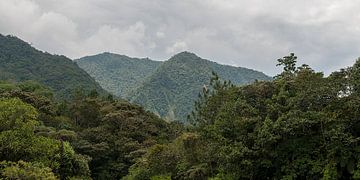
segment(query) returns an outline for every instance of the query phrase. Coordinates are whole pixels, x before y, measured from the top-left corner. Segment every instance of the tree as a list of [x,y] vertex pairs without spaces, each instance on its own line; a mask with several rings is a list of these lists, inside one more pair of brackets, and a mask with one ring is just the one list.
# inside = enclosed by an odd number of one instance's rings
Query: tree
[[34,163],[26,162],[20,160],[20,161],[16,162],[12,162],[4,161],[0,162],[0,170],[1,174],[0,176],[1,178],[10,179],[14,179],[33,180],[39,179],[46,180],[56,180],[57,178],[52,171],[51,168],[43,166],[41,163]]
[[[212,76],[210,79],[210,85],[209,87],[205,86],[203,87],[203,91],[200,93],[197,101],[195,101],[194,108],[194,110],[188,116],[188,122],[192,125],[196,127],[200,127],[214,123],[213,122],[213,115],[217,112],[218,108],[222,105],[221,101],[217,100],[222,99],[224,100],[232,97],[228,97],[223,93],[228,90],[235,87],[231,82],[232,81],[222,81],[219,77],[215,72],[212,72]],[[212,99],[215,98],[217,99]]]
[[57,175],[61,175],[65,178],[79,175],[84,176],[89,176],[89,171],[85,168],[78,168],[82,171],[76,171],[72,168],[75,166],[82,167],[87,167],[87,162],[80,158],[77,158],[76,154],[68,142],[61,143],[59,140],[37,135],[34,132],[40,123],[36,119],[38,114],[35,108],[28,104],[26,104],[19,99],[15,98],[10,99],[0,98],[0,150],[0,159],[15,162],[22,160],[28,162],[33,162],[40,163],[45,166],[51,168]]
[[[209,153],[208,159],[214,158],[217,177],[225,177],[229,179],[258,179],[264,177],[269,177],[275,179],[333,179],[358,177],[359,151],[358,141],[360,125],[359,118],[360,113],[359,108],[360,97],[356,91],[360,73],[357,73],[357,63],[348,70],[333,73],[330,77],[325,77],[322,73],[316,72],[306,65],[296,67],[296,57],[293,53],[278,60],[280,66],[284,66],[283,72],[272,82],[257,82],[244,86],[229,88],[211,93],[205,96],[201,96],[201,105],[196,109],[195,120],[202,122],[200,128],[196,129],[206,141],[206,148],[203,154]],[[202,161],[207,164],[205,171],[211,166],[211,162]]]
[[8,99],[0,98],[0,132],[2,132],[10,130],[21,130],[23,129],[29,131],[33,130],[36,124],[37,124],[36,119],[38,114],[35,108],[22,102],[21,100],[15,98],[13,99]]
[[277,60],[278,62],[277,66],[283,66],[283,72],[278,76],[283,77],[287,77],[293,75],[295,73],[296,69],[297,55],[296,57],[294,53],[290,53],[290,55],[288,56],[284,56],[284,57]]

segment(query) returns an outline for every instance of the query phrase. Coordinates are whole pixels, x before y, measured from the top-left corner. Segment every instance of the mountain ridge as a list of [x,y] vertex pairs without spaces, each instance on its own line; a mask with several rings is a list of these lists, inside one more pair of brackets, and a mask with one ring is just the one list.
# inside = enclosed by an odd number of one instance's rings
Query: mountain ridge
[[204,59],[193,53],[187,52],[182,52],[173,56],[168,60],[163,62],[152,75],[149,76],[147,81],[146,81],[131,94],[130,101],[142,105],[149,110],[166,119],[185,121],[186,116],[192,111],[194,103],[198,96],[204,86],[208,85],[213,72],[216,72],[223,80],[230,80],[235,84],[248,84],[256,80],[270,80],[271,78],[260,72],[246,68],[227,66]]
[[100,83],[105,89],[121,97],[143,106],[147,109],[162,117],[172,120],[174,119],[184,121],[186,114],[191,112],[194,102],[203,86],[208,84],[213,71],[217,73],[223,80],[230,80],[235,84],[246,84],[256,80],[270,80],[271,78],[260,72],[251,69],[226,65],[204,59],[191,52],[185,51],[174,55],[166,61],[155,61],[148,58],[132,58],[127,56],[110,53],[103,53],[92,56],[88,56],[75,60],[78,64]]
[[[144,79],[145,78],[154,71],[161,62],[152,60],[148,58],[137,58],[111,53],[105,52],[100,54],[90,56],[86,56],[82,58],[74,60],[79,66],[90,74],[94,78],[99,82],[99,84],[110,92],[122,98],[126,98],[127,94],[134,88],[140,84],[141,84]],[[141,69],[141,71],[133,71],[138,69]]]
[[28,43],[17,37],[9,35],[5,36],[0,33],[0,80],[16,82],[19,82],[31,80],[37,81],[53,89],[55,92],[56,97],[63,98],[67,98],[76,88],[83,88],[88,91],[95,89],[100,93],[106,93],[101,87],[86,71],[82,69],[72,60],[62,55],[53,55],[47,52],[41,51],[33,47]]

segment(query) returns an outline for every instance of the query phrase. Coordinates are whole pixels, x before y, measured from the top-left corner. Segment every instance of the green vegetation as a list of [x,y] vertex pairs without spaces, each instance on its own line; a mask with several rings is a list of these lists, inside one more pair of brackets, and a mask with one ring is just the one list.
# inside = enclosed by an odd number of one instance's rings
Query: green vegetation
[[101,97],[94,90],[85,95],[85,91],[78,90],[65,101],[57,101],[52,97],[50,89],[33,82],[16,83],[0,82],[0,178],[12,179],[118,179],[128,174],[128,168],[152,146],[156,144],[167,143],[176,138],[182,131],[182,125],[175,123],[168,123],[140,107],[121,100],[115,100],[110,96]]
[[145,59],[131,58],[126,56],[107,53],[82,58],[76,61],[80,67],[86,71],[99,82],[102,87],[108,91],[120,97],[124,98],[141,105],[158,115],[168,120],[176,120],[185,121],[188,114],[193,110],[192,105],[204,85],[208,86],[208,80],[211,76],[212,71],[217,72],[221,78],[230,80],[237,85],[247,84],[256,80],[268,80],[272,79],[261,73],[250,69],[221,65],[198,57],[194,54],[185,52],[176,55],[169,60],[164,62],[153,61],[149,59]]
[[247,84],[255,81],[256,80],[269,80],[272,79],[262,73],[248,69],[221,65],[201,58],[192,53],[184,52],[176,55],[161,65],[137,90],[130,94],[129,99],[133,102],[140,104],[151,111],[168,120],[176,120],[185,121],[187,116],[193,109],[193,102],[197,99],[199,94],[204,86],[208,86],[208,80],[210,79],[212,72],[218,72],[219,76],[224,79],[229,80],[235,84]]
[[43,165],[36,163],[35,164],[22,161],[16,162],[17,163],[4,161],[0,163],[1,173],[2,171],[1,176],[2,176],[7,179],[21,179],[32,180],[36,179],[51,180],[56,180],[56,177],[50,168],[44,167]]
[[297,58],[293,53],[278,60],[284,71],[272,81],[256,82],[252,84],[238,87],[226,81],[221,81],[215,73],[211,81],[211,90],[204,90],[196,104],[196,109],[189,118],[192,125],[190,131],[183,134],[171,143],[154,146],[130,168],[130,174],[123,179],[149,179],[160,176],[169,177],[173,179],[313,179],[360,179],[360,148],[359,144],[360,134],[359,108],[360,102],[360,58],[353,67],[334,72],[328,77],[324,77],[322,73],[316,72],[306,65],[296,66]]
[[[23,102],[17,98],[2,98],[0,101],[0,120],[1,124],[0,131],[0,158],[2,161],[2,176],[10,178],[14,178],[31,175],[34,172],[33,177],[41,176],[45,173],[50,175],[49,169],[51,168],[54,172],[60,176],[72,177],[79,176],[89,176],[89,169],[80,169],[78,170],[71,167],[82,166],[87,167],[87,161],[81,161],[78,157],[82,155],[76,154],[70,144],[57,139],[36,135],[36,128],[40,126],[40,122],[37,119],[38,114],[35,108],[30,105]],[[31,165],[33,161],[37,165]]]
[[63,56],[53,55],[39,51],[32,47],[27,43],[13,36],[4,36],[0,34],[0,80],[4,80],[14,82],[21,82],[30,80],[39,82],[53,89],[57,98],[68,98],[68,95],[77,88],[82,88],[88,91],[95,89],[101,93],[106,93],[85,71],[80,68],[71,60]]
[[97,55],[84,57],[77,60],[75,60],[79,66],[91,75],[103,88],[117,96],[124,98],[128,97],[128,94],[137,87],[140,86],[147,77],[154,72],[161,62],[151,60],[146,58],[144,59],[132,58],[122,55],[113,54],[109,53],[103,53]]
[[[255,71],[244,69],[238,72],[237,68],[227,67],[227,71],[221,70],[221,66],[186,52],[175,56],[156,69],[133,94],[134,100],[146,99],[138,103],[151,104],[147,108],[171,118],[175,118],[186,114],[177,114],[181,103],[195,104],[193,108],[180,111],[190,111],[187,124],[166,121],[137,105],[117,99],[93,89],[75,88],[62,96],[68,98],[60,99],[55,87],[46,87],[33,76],[28,79],[15,79],[22,76],[2,70],[1,79],[9,79],[15,81],[0,81],[0,179],[112,179],[135,180],[207,180],[268,179],[360,179],[360,57],[353,66],[333,73],[327,77],[306,65],[296,66],[297,58],[294,54],[278,59],[278,65],[284,70],[271,81],[264,75]],[[9,67],[16,63],[3,61],[8,55],[1,54],[1,63]],[[196,88],[203,88],[195,103],[190,103],[197,93]],[[1,46],[5,53],[14,46]],[[262,77],[265,81],[253,81]],[[12,37],[4,37],[12,40],[19,41]],[[25,63],[23,69],[29,64]],[[171,112],[166,111],[170,107]],[[218,73],[212,72],[217,69]]]

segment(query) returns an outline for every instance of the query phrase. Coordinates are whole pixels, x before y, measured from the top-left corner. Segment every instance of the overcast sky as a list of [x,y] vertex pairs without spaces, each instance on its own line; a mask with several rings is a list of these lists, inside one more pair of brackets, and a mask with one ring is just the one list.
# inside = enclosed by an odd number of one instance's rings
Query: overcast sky
[[10,34],[15,35],[31,43],[35,47],[53,54],[61,54],[74,58],[105,52],[110,52],[139,57],[147,57],[157,60],[164,60],[179,52],[186,50],[193,52],[204,58],[221,63],[257,69],[271,75],[276,74],[280,69],[275,67],[276,59],[293,52],[298,55],[300,63],[305,63],[317,70],[327,73],[353,64],[356,58],[360,56],[360,1],[355,0],[212,0],[0,0],[0,33],[6,35]]

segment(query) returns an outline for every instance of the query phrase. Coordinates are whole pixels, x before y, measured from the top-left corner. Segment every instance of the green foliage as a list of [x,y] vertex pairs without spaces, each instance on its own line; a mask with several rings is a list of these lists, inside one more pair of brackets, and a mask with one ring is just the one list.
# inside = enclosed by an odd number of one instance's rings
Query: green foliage
[[278,59],[278,63],[277,66],[283,66],[283,73],[279,76],[287,76],[291,74],[295,73],[296,69],[296,64],[297,60],[296,62],[297,56],[296,57],[294,53],[293,53],[292,53],[288,56],[286,56],[282,58]]
[[83,127],[95,127],[99,125],[100,123],[100,105],[95,99],[85,98],[87,99],[80,100],[76,100],[71,104],[70,109],[70,115],[73,119],[74,120],[76,125]]
[[40,163],[45,166],[51,168],[52,172],[60,179],[89,179],[91,175],[95,179],[118,179],[127,174],[130,166],[145,153],[146,149],[157,143],[165,143],[178,136],[182,130],[182,125],[178,123],[167,123],[151,113],[138,106],[133,105],[125,101],[107,97],[101,97],[94,91],[87,92],[81,88],[75,89],[71,99],[58,102],[51,97],[52,92],[47,88],[35,82],[14,83],[0,82],[0,87],[6,87],[0,93],[0,159],[15,162],[22,160],[31,163]]
[[262,82],[258,81],[252,84],[237,87],[228,82],[221,81],[215,73],[211,79],[211,86],[203,90],[190,118],[193,126],[190,130],[196,132],[184,134],[171,143],[153,146],[146,154],[133,165],[127,178],[140,179],[148,179],[153,176],[160,175],[167,175],[174,179],[309,179],[346,179],[359,178],[360,148],[359,144],[360,134],[359,108],[360,100],[357,85],[360,73],[356,73],[359,60],[350,68],[335,72],[328,77],[324,77],[322,73],[316,72],[306,65],[296,67],[296,57],[293,53],[279,60],[279,65],[284,66],[284,71],[271,82]]
[[[12,83],[13,89],[4,90],[3,92],[0,92],[0,97],[7,98],[18,98],[37,109],[38,113],[38,120],[46,124],[44,125],[55,126],[61,126],[66,121],[58,122],[65,117],[56,117],[55,115],[57,110],[56,103],[50,94],[54,94],[49,89],[37,83],[31,82],[26,82],[24,83],[18,83],[16,84]],[[0,82],[0,87],[4,84],[11,84],[4,82]]]
[[[128,169],[135,161],[135,160],[143,155],[147,148],[157,143],[166,142],[176,135],[173,135],[173,129],[171,124],[167,123],[151,113],[145,111],[140,107],[129,104],[128,102],[120,101],[107,102],[97,100],[99,104],[103,104],[97,108],[101,115],[95,119],[100,122],[95,126],[80,126],[84,129],[79,132],[81,139],[74,144],[78,152],[93,157],[90,166],[93,178],[97,179],[114,178],[119,178],[126,175],[128,173]],[[87,102],[88,98],[81,101]],[[82,112],[77,115],[81,116]],[[79,104],[87,104],[83,102]]]
[[15,162],[17,163],[13,162],[2,161],[1,163],[0,161],[0,170],[1,174],[0,177],[2,178],[9,179],[13,179],[34,180],[40,179],[44,180],[54,180],[58,179],[51,170],[50,168],[46,167],[39,163],[32,163],[21,161]]
[[128,97],[131,101],[142,105],[151,111],[168,120],[179,120],[183,122],[185,121],[187,116],[193,109],[192,105],[197,98],[203,87],[209,86],[208,80],[212,77],[212,72],[218,73],[219,77],[229,80],[235,84],[247,84],[257,80],[271,80],[269,77],[260,72],[244,68],[221,65],[201,58],[189,52],[184,52],[176,55],[159,66],[154,73],[150,75],[142,85]]
[[51,99],[53,97],[53,93],[51,89],[50,89],[45,86],[44,86],[37,82],[33,81],[25,81],[18,84],[18,85],[21,90],[25,92],[30,92],[36,95],[43,96]]
[[[237,86],[233,84],[243,84],[236,81],[223,81],[223,77],[236,76],[238,69],[230,70],[215,70],[218,66],[189,53],[181,53],[159,67],[134,94],[134,98],[140,100],[142,95],[147,98],[143,103],[151,102],[157,113],[173,118],[179,116],[177,106],[194,98],[190,89],[194,89],[196,83],[201,92],[194,93],[198,98],[193,111],[189,117],[190,122],[185,131],[181,123],[164,121],[154,114],[124,100],[115,99],[111,96],[103,97],[95,90],[80,88],[73,89],[69,99],[60,102],[53,98],[51,89],[33,81],[25,81],[18,83],[0,81],[0,179],[123,179],[127,180],[150,179],[187,179],[191,180],[222,179],[360,179],[360,173],[360,87],[360,59],[351,67],[333,73],[327,77],[305,65],[296,68],[297,57],[293,54],[277,60],[284,71],[271,81],[256,81],[251,84]],[[0,75],[7,78],[16,76],[0,71]],[[256,77],[257,72],[248,71],[250,77]],[[206,78],[211,80],[205,83]],[[199,68],[193,68],[200,64]]]
[[193,110],[192,105],[196,98],[202,87],[208,86],[208,80],[211,76],[212,71],[217,72],[221,78],[227,79],[231,80],[234,84],[247,84],[256,80],[269,80],[271,79],[262,73],[248,69],[222,65],[202,59],[191,53],[183,52],[162,63],[146,59],[131,58],[126,56],[107,53],[82,58],[76,61],[80,67],[86,71],[93,77],[107,90],[120,97],[125,98],[142,106],[169,121],[177,120],[184,121],[189,113]]
[[14,129],[16,130],[20,129],[20,130],[24,129],[32,131],[33,130],[35,125],[36,125],[36,119],[38,114],[35,108],[22,102],[21,100],[17,99],[0,99],[0,110],[1,108],[0,115],[0,131],[2,132]]
[[153,61],[147,58],[144,59],[132,58],[122,55],[113,54],[109,53],[103,53],[97,55],[91,56],[87,56],[76,60],[76,63],[83,69],[91,75],[103,88],[112,93],[120,97],[124,98],[128,97],[128,94],[143,83],[150,74],[152,74],[161,63],[157,61]]
[[151,180],[171,180],[171,177],[167,175],[161,175],[159,176],[154,176],[149,179]]
[[[229,90],[230,90],[230,88],[234,89],[234,85],[229,81],[226,81],[222,82],[219,77],[215,72],[213,72],[209,83],[211,87],[208,88],[204,87],[202,93],[199,94],[198,99],[195,103],[195,107],[193,111],[188,115],[188,119],[187,119],[191,125],[198,127],[202,127],[214,123],[213,120],[214,113],[222,104],[222,102],[226,102],[227,99],[235,98],[232,96],[226,96],[225,92]],[[216,97],[213,95],[217,95]],[[208,97],[212,96],[212,98]]]
[[[1,124],[0,131],[0,159],[3,160],[15,162],[22,160],[28,162],[33,162],[40,163],[47,167],[49,167],[58,175],[65,177],[70,177],[76,175],[80,175],[89,176],[89,170],[86,169],[88,160],[84,161],[84,159],[79,158],[79,155],[76,155],[69,143],[60,142],[59,140],[35,134],[35,130],[40,123],[36,120],[38,114],[35,108],[28,104],[26,104],[19,99],[15,98],[8,99],[2,98],[0,101],[0,120]],[[7,173],[14,173],[3,175],[6,176],[22,176],[22,174],[28,172],[22,172],[21,168],[17,167],[13,167],[8,169]],[[74,170],[73,166],[79,166],[78,171]]]
[[185,133],[179,137],[171,143],[164,145],[157,144],[150,148],[147,152],[142,158],[138,159],[136,163],[130,169],[130,174],[122,179],[150,179],[160,175],[160,177],[169,177],[176,179],[206,179],[211,172],[207,169],[207,164],[199,162],[207,161],[209,159],[205,159],[206,145],[203,141],[198,134],[192,133]]
[[0,93],[2,93],[10,91],[20,90],[21,89],[17,86],[15,84],[2,81],[0,81]]
[[[88,74],[69,59],[64,56],[53,55],[39,51],[32,47],[24,41],[12,36],[4,36],[0,34],[0,80],[6,80],[14,82],[35,81],[45,85],[53,89],[57,98],[68,98],[68,95],[77,87],[82,87],[88,91],[95,89],[102,93],[106,93],[101,88]],[[37,88],[36,84],[24,83],[21,87],[25,89],[33,88]],[[38,91],[44,95],[50,95],[46,89],[38,89]]]
[[357,137],[352,133],[353,129],[349,125],[356,122],[350,121],[351,117],[343,115],[341,106],[360,97],[352,96],[340,98],[338,94],[344,87],[335,87],[332,77],[324,78],[321,73],[317,73],[305,66],[295,69],[295,56],[291,54],[280,61],[280,65],[284,65],[284,72],[273,82],[258,82],[247,86],[230,88],[224,91],[220,91],[209,97],[201,109],[204,113],[197,119],[213,119],[210,123],[199,127],[204,137],[217,143],[216,147],[222,160],[217,166],[228,174],[233,174],[237,177],[249,179],[263,177],[286,178],[295,179],[322,178],[327,179],[350,176],[353,172],[350,167],[358,160],[358,152],[354,151],[357,146]]

